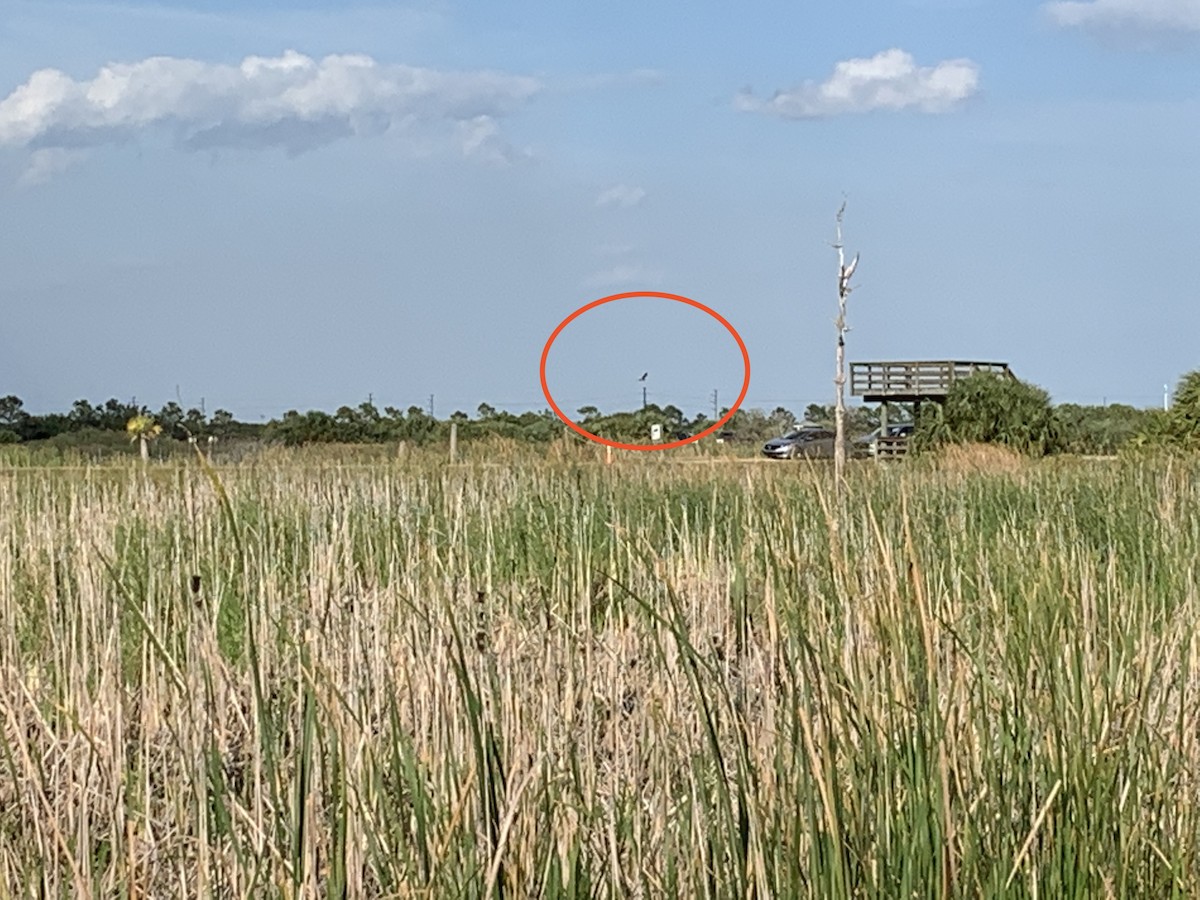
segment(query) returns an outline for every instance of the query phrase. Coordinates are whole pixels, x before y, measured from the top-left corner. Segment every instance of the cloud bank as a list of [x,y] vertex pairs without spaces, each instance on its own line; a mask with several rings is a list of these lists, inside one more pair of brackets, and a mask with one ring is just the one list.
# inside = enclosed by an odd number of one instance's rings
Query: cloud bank
[[151,57],[138,62],[108,64],[89,80],[76,80],[56,69],[38,70],[0,102],[0,146],[26,147],[36,152],[55,149],[69,151],[134,140],[149,132],[166,131],[182,149],[279,148],[298,154],[346,137],[399,134],[417,143],[445,141],[467,156],[493,157],[504,153],[497,120],[518,110],[541,89],[534,78],[487,71],[453,72],[382,63],[363,55],[330,55],[318,60],[289,50],[278,57],[248,57],[237,65],[215,64],[185,58]]
[[807,81],[792,89],[777,91],[771,99],[760,99],[747,90],[735,99],[737,109],[765,113],[787,119],[812,119],[879,110],[914,110],[926,113],[948,112],[976,93],[979,81],[979,66],[969,59],[947,60],[930,67],[918,66],[910,53],[897,49],[889,49],[869,58],[850,59],[837,63],[831,76],[823,82]]
[[1179,30],[1200,33],[1200,0],[1087,0],[1057,0],[1044,4],[1043,9],[1053,22],[1063,26],[1097,30],[1126,30],[1164,32]]

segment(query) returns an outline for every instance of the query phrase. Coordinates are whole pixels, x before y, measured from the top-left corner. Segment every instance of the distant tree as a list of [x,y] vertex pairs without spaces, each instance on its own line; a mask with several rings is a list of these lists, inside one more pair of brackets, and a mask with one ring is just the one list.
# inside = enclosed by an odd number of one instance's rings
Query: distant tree
[[772,411],[769,418],[775,430],[781,434],[786,433],[794,429],[797,423],[795,415],[790,411],[780,406]]
[[185,415],[178,403],[171,401],[163,406],[156,417],[164,432],[169,436],[181,439],[187,436],[185,430],[180,427],[184,422]]
[[223,409],[219,409],[214,412],[209,422],[209,428],[211,433],[219,437],[227,437],[231,432],[233,427],[236,423],[233,415],[228,411]]
[[[847,433],[853,435],[869,432],[879,426],[879,413],[878,409],[862,405],[847,407],[844,411],[845,424]],[[825,406],[818,404],[810,404],[805,408],[804,422],[833,429],[835,422],[835,410],[833,406]],[[889,414],[889,422],[905,421],[907,416],[899,406],[892,405]]]
[[591,405],[587,405],[577,409],[577,414],[582,421],[594,418],[600,415],[600,410],[596,407]]
[[312,442],[327,443],[336,442],[339,438],[336,419],[323,411],[310,411],[303,418],[302,426],[299,431],[300,443],[308,443]]
[[1183,376],[1176,388],[1169,411],[1150,415],[1132,442],[1135,446],[1171,446],[1192,449],[1200,449],[1200,369]]
[[1164,433],[1163,425],[1168,417],[1159,409],[1140,409],[1124,404],[1112,404],[1105,406],[1063,404],[1055,407],[1055,416],[1058,423],[1062,448],[1066,452],[1090,455],[1113,455],[1131,442],[1146,443],[1139,438],[1151,429],[1157,434]]
[[139,406],[132,400],[128,403],[123,403],[114,398],[110,398],[104,405],[96,410],[96,427],[114,431],[123,430],[130,419],[143,415],[149,415],[149,410]]
[[662,409],[662,413],[663,423],[668,432],[676,432],[682,427],[685,421],[683,412],[678,407],[669,404]]
[[162,430],[160,425],[149,415],[138,415],[130,418],[126,425],[126,430],[131,440],[138,443],[140,455],[144,463],[149,460],[149,442],[158,437]]
[[184,415],[181,425],[191,437],[198,438],[207,433],[207,424],[205,416],[203,412],[196,408],[189,408]]
[[778,436],[777,424],[760,409],[749,409],[741,408],[736,411],[723,431],[730,431],[736,440],[753,442],[762,441]]
[[[861,405],[846,409],[847,432],[853,436],[869,433],[880,426],[880,413],[878,408]],[[903,407],[889,406],[889,423],[894,424],[911,421],[911,417]]]
[[427,441],[433,436],[437,429],[437,420],[430,416],[422,407],[414,405],[407,410],[405,418],[404,437],[419,444]]
[[357,443],[365,441],[368,437],[367,424],[359,411],[348,406],[340,406],[334,415],[337,439],[339,442],[350,443]]
[[29,416],[22,421],[20,425],[22,440],[27,441],[45,440],[77,430],[67,415],[56,413],[51,413],[41,416]]
[[25,420],[29,418],[29,414],[23,409],[23,401],[15,395],[9,395],[0,399],[0,426],[12,428],[16,425],[17,429]]
[[496,409],[486,403],[481,403],[477,409],[478,418],[485,420],[490,419],[496,416]]
[[518,430],[516,435],[519,439],[536,443],[544,443],[562,434],[564,426],[549,409],[536,412],[526,412],[515,418]]
[[87,399],[79,399],[74,402],[68,416],[75,430],[100,426],[99,412]]
[[832,426],[834,417],[834,411],[832,406],[825,406],[813,403],[808,405],[805,410],[804,417],[804,421],[814,424],[825,425]]

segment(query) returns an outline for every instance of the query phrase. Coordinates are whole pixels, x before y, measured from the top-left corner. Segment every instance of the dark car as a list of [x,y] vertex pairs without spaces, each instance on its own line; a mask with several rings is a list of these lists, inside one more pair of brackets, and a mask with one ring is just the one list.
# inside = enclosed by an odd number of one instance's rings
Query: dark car
[[[877,456],[878,442],[883,430],[878,428],[868,434],[855,439],[853,443],[853,455],[857,458],[864,458]],[[914,428],[913,423],[900,423],[887,426],[887,435],[888,439],[909,438],[913,434]]]
[[835,435],[833,431],[818,427],[801,427],[781,437],[770,440],[763,446],[762,453],[768,457],[778,459],[818,458],[831,458],[834,454]]

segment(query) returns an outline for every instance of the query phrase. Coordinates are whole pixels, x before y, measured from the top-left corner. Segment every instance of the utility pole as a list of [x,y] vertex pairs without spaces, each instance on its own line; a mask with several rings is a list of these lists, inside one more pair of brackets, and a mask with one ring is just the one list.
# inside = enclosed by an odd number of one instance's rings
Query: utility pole
[[719,399],[718,389],[714,388],[712,393],[713,415],[713,421],[716,422],[719,418],[719,406],[718,397]]
[[431,393],[429,397],[429,414],[430,418],[435,418],[434,408],[434,394]]
[[835,322],[837,333],[836,364],[835,384],[836,388],[835,419],[835,440],[834,455],[836,487],[840,492],[845,468],[845,365],[844,336],[849,329],[846,323],[846,309],[848,297],[852,290],[850,282],[859,261],[858,254],[847,266],[842,237],[842,222],[846,205],[844,201],[836,214],[836,242],[834,246],[838,255],[838,300],[839,312]]
[[642,403],[642,407],[644,411],[647,406],[647,387],[643,385],[642,392],[643,396]]

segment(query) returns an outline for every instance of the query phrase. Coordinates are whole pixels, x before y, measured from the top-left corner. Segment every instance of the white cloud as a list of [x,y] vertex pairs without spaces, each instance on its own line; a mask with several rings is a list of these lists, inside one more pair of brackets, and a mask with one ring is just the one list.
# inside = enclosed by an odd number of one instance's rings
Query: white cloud
[[65,149],[60,147],[49,147],[36,150],[31,154],[28,167],[18,180],[19,185],[26,187],[42,184],[79,162],[86,156],[86,151]]
[[645,198],[646,192],[642,187],[619,184],[601,192],[597,197],[595,203],[596,207],[613,207],[628,208],[636,206]]
[[1057,0],[1044,4],[1043,9],[1053,22],[1063,26],[1091,29],[1150,31],[1168,31],[1175,30],[1200,31],[1200,0],[1078,0]]
[[605,288],[621,286],[640,286],[660,284],[663,279],[663,272],[638,264],[618,264],[593,274],[585,282],[586,286],[592,288]]
[[456,140],[464,157],[480,161],[503,165],[522,159],[532,159],[532,153],[528,150],[517,150],[505,139],[495,117],[488,115],[480,115],[468,121],[456,123]]
[[912,109],[927,113],[946,112],[977,93],[980,67],[969,59],[947,60],[930,67],[918,67],[910,53],[892,48],[869,58],[850,59],[837,63],[831,76],[822,82],[807,81],[793,89],[779,91],[769,100],[761,99],[746,91],[735,99],[737,109],[766,113],[789,119],[806,119],[872,111]]
[[504,146],[497,121],[524,105],[542,86],[534,78],[487,71],[453,72],[382,63],[363,55],[333,55],[317,60],[292,50],[276,58],[248,57],[236,66],[172,57],[153,57],[135,62],[105,65],[91,80],[76,80],[56,69],[39,70],[0,102],[0,144],[34,149],[79,149],[130,140],[155,130],[166,130],[181,147],[189,149],[278,147],[297,154],[344,137],[395,133],[415,142],[439,138],[451,141],[466,155],[494,158]]

